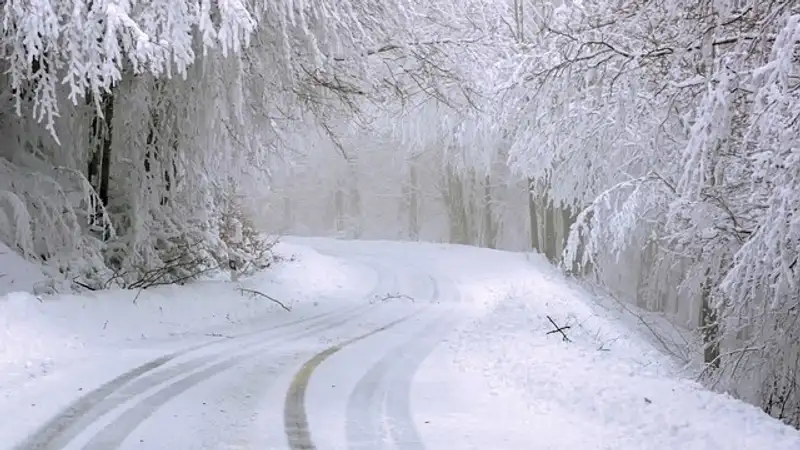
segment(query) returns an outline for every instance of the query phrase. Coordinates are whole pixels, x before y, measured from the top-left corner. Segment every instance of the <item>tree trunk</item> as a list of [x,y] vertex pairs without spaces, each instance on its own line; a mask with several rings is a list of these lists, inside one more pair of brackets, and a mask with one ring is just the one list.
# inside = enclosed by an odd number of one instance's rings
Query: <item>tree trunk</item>
[[347,232],[349,237],[358,238],[362,236],[361,227],[361,198],[359,188],[359,183],[357,162],[354,158],[347,161],[347,166],[348,170],[349,200],[347,219],[348,228]]
[[335,224],[336,233],[341,233],[345,227],[344,212],[345,214],[345,194],[343,186],[341,186],[341,183],[337,183],[337,186],[334,195]]
[[465,186],[462,190],[463,194],[463,218],[464,228],[463,233],[465,238],[462,244],[471,245],[480,245],[480,240],[479,231],[480,227],[479,210],[478,197],[476,193],[479,185],[476,176],[476,170],[469,170],[469,175],[464,181]]
[[[90,207],[89,227],[98,231],[102,231],[103,239],[108,239],[109,235],[108,221],[103,211],[109,204],[109,187],[111,156],[113,107],[114,95],[107,93],[101,95],[100,104],[100,114],[96,111],[91,123],[90,151],[91,155],[88,167],[87,176],[99,199],[99,205],[93,197]],[[87,96],[87,103],[93,105],[93,97]]]
[[[91,154],[87,170],[87,178],[95,192],[99,191],[100,180],[99,179],[101,154],[100,156],[101,149],[96,147],[94,144],[90,146],[90,152]],[[101,202],[93,194],[90,198],[88,227],[92,229],[102,222],[102,213]],[[94,129],[94,120],[92,128]]]
[[527,179],[528,185],[528,190],[527,188],[528,196],[529,219],[530,225],[530,238],[531,248],[540,252],[542,251],[539,234],[539,223],[537,211],[537,206],[534,191],[534,180],[530,178]]
[[556,249],[557,245],[557,239],[554,220],[555,212],[552,204],[550,200],[549,195],[545,194],[542,199],[544,211],[544,238],[545,254],[548,260],[552,263],[556,263],[557,261]]
[[447,173],[445,201],[448,213],[449,223],[449,240],[451,243],[464,244],[469,244],[468,216],[464,184],[466,180],[460,175],[456,173],[452,167],[447,167]]
[[483,246],[487,248],[496,248],[496,241],[497,227],[495,223],[491,204],[492,200],[491,193],[491,174],[486,174],[484,178],[483,188],[483,207],[484,211],[483,220]]
[[652,243],[648,242],[645,247],[644,251],[641,252],[639,257],[638,272],[635,293],[635,303],[639,308],[648,309],[648,304],[645,298],[642,298],[648,289],[648,272],[651,265],[652,257]]
[[409,171],[408,208],[408,218],[409,236],[411,240],[419,240],[419,222],[418,215],[419,211],[418,200],[418,185],[416,165],[414,161],[410,161]]
[[711,303],[712,289],[712,281],[710,277],[710,270],[706,270],[706,276],[701,291],[701,302],[700,319],[699,323],[704,343],[704,362],[711,365],[714,369],[718,369],[720,365],[719,357],[720,353],[719,338],[719,328],[718,315],[716,310]]
[[[148,181],[154,190],[156,187],[159,191],[155,193],[160,196],[159,204],[164,207],[171,201],[171,192],[174,188],[177,181],[177,159],[179,138],[177,128],[177,119],[179,108],[170,103],[167,110],[163,114],[156,106],[150,110],[150,124],[146,143],[148,148],[145,154],[144,166]],[[156,90],[161,91],[164,87],[163,82],[157,81]],[[172,130],[170,137],[163,134],[166,130]]]
[[288,232],[292,229],[293,225],[292,208],[291,198],[288,191],[287,193],[286,189],[283,194],[283,219],[282,217],[283,224],[283,228],[284,232]]
[[102,142],[102,154],[100,176],[100,187],[99,194],[102,204],[107,207],[109,203],[109,185],[111,158],[112,132],[113,106],[113,95],[109,94],[104,94],[101,101],[102,102],[105,126],[105,131]]
[[575,217],[572,212],[571,207],[563,206],[559,209],[561,210],[562,228],[562,234],[558,251],[560,261],[562,259],[562,255],[566,247],[572,224],[574,223]]

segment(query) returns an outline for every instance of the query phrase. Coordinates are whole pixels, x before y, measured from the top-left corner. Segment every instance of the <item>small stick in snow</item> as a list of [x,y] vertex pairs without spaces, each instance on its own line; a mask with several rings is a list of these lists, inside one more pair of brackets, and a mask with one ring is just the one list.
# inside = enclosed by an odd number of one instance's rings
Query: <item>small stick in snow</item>
[[258,291],[253,290],[244,288],[237,288],[242,294],[247,293],[254,295],[259,295],[270,300],[279,305],[288,312],[292,310],[280,301],[272,297]]
[[[73,279],[72,282],[77,285],[91,291],[95,291],[97,290],[93,287],[88,285],[88,284],[81,282],[76,279]],[[1,277],[3,275],[1,274],[0,274]]]
[[215,337],[222,338],[231,339],[234,337],[232,336],[219,333],[206,333],[205,335],[209,337]]
[[136,305],[138,301],[138,299],[144,289],[144,287],[140,288],[139,288],[133,300],[133,304]]
[[567,342],[571,342],[571,341],[563,331],[570,328],[569,324],[563,327],[559,327],[549,315],[546,316],[550,322],[555,328],[555,330],[549,331],[549,332],[545,334],[547,335],[555,333],[560,333],[562,336],[564,341]]
[[382,301],[386,301],[394,299],[406,299],[412,301],[410,302],[415,302],[414,298],[405,294],[395,293],[397,294],[390,294],[392,293],[388,294],[379,299]]

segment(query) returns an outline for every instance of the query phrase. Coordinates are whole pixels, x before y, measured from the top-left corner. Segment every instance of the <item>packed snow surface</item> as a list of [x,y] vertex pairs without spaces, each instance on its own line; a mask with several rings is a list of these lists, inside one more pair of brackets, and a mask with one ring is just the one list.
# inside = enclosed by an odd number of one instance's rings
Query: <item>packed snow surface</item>
[[[800,449],[800,434],[752,406],[707,390],[690,379],[624,311],[610,307],[558,273],[538,255],[502,252],[455,245],[331,240],[320,238],[288,238],[275,249],[282,259],[265,272],[233,283],[224,276],[187,285],[160,287],[139,292],[119,290],[79,295],[32,295],[42,275],[6,254],[1,272],[20,269],[12,278],[0,278],[0,448],[153,449],[166,448],[306,448],[310,439],[317,448],[478,449]],[[289,313],[268,298],[239,289],[261,292],[291,308]],[[137,367],[146,367],[129,378],[119,376]]]

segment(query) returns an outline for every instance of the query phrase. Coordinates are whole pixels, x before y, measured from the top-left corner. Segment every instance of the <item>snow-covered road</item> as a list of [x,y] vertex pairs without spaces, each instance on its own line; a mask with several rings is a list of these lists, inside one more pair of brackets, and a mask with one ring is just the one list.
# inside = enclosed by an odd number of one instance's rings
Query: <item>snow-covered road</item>
[[[16,450],[209,449],[349,449],[353,450],[550,449],[800,449],[800,434],[745,404],[705,390],[676,374],[675,365],[621,318],[603,308],[542,263],[520,255],[454,246],[345,242],[322,239],[295,239],[283,249],[299,252],[298,259],[247,286],[284,298],[295,297],[291,314],[264,303],[248,303],[233,296],[229,281],[174,289],[184,297],[143,299],[132,309],[123,301],[96,317],[81,316],[80,299],[66,298],[52,304],[12,297],[0,304],[0,314],[5,314],[6,340],[22,333],[45,336],[38,345],[17,349],[0,346],[0,355],[22,355],[22,359],[0,358],[0,406],[0,447]],[[547,315],[568,327],[570,343],[553,334]],[[138,329],[109,331],[108,321],[127,316],[123,323],[138,323]],[[177,303],[184,309],[165,312],[165,306]],[[28,368],[13,377],[16,362]],[[60,348],[65,341],[81,344]]]
[[[452,327],[459,312],[454,289],[441,287],[443,281],[431,276],[400,271],[370,260],[378,282],[356,305],[330,305],[327,311],[295,314],[277,323],[273,320],[262,326],[254,324],[242,331],[225,334],[211,333],[213,337],[141,363],[77,398],[13,448],[18,449],[78,449],[91,450],[147,448],[280,448],[301,449],[324,448],[383,448],[383,425],[391,421],[402,425],[390,433],[400,448],[416,448],[420,445],[409,406],[409,392],[415,368],[440,341],[442,332]],[[258,435],[248,430],[257,421]],[[340,437],[334,430],[345,425]]]

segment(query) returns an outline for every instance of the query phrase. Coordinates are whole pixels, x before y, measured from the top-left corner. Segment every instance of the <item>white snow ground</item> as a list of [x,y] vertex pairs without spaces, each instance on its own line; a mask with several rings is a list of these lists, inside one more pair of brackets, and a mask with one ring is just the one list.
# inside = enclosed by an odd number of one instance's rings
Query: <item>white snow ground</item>
[[31,292],[35,291],[38,284],[44,283],[45,278],[39,268],[32,264],[20,258],[17,254],[7,247],[4,243],[0,242],[0,297],[9,293],[22,291]]
[[[448,245],[293,238],[278,246],[279,254],[296,257],[237,284],[223,279],[137,292],[113,291],[81,296],[35,296],[13,290],[28,289],[38,280],[35,270],[17,275],[15,286],[0,280],[0,449],[248,449],[300,449],[310,438],[317,449],[638,449],[800,449],[800,434],[751,406],[707,390],[680,376],[679,367],[618,312],[612,313],[536,256]],[[128,379],[118,379],[119,374],[189,346],[194,350],[153,364]],[[240,296],[237,286],[258,290],[292,305],[288,313],[265,298]],[[567,328],[568,343],[554,333],[547,316]],[[5,255],[0,272],[28,266]],[[358,338],[408,315],[406,319],[380,332]]]

